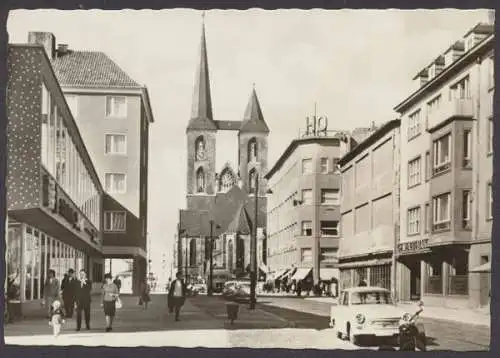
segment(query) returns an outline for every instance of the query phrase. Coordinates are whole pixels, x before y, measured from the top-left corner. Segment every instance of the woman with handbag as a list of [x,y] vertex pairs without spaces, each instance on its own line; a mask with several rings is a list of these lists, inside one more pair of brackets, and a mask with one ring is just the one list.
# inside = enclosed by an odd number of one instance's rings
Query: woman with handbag
[[108,273],[104,275],[105,282],[102,289],[102,307],[104,308],[104,312],[106,321],[106,326],[105,331],[109,333],[112,329],[113,320],[116,312],[116,308],[121,308],[121,301],[119,297],[119,290],[115,283],[112,282],[112,275]]

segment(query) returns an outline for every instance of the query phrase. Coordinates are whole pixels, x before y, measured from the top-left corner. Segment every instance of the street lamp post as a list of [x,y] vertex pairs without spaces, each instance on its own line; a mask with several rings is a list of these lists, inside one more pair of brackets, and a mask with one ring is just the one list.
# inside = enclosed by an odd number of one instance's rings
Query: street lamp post
[[185,236],[185,282],[187,285],[188,281],[188,238],[189,237]]
[[257,172],[255,176],[254,205],[254,215],[252,228],[251,232],[250,251],[251,256],[250,257],[251,261],[250,270],[250,303],[249,307],[251,310],[255,309],[256,301],[256,295],[257,273],[257,229],[258,207],[258,198],[259,184],[258,175]]

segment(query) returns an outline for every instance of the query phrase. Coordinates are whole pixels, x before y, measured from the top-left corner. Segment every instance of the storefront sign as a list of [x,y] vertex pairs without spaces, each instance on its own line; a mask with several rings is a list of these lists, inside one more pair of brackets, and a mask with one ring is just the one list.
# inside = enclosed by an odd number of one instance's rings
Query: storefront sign
[[307,117],[306,120],[306,131],[305,135],[308,136],[316,136],[320,134],[321,133],[326,134],[328,126],[328,121],[327,117],[318,117],[315,116],[311,117]]
[[58,203],[58,213],[70,223],[73,227],[74,228],[79,231],[81,230],[80,225],[78,212],[72,208],[71,204],[70,204],[62,198],[59,198]]
[[48,207],[53,213],[57,212],[57,185],[53,179],[47,174],[43,176],[42,183],[42,202],[43,206]]
[[407,242],[399,243],[398,246],[398,251],[401,253],[406,253],[410,252],[419,251],[427,248],[428,243],[428,239],[419,239],[421,240],[416,240]]

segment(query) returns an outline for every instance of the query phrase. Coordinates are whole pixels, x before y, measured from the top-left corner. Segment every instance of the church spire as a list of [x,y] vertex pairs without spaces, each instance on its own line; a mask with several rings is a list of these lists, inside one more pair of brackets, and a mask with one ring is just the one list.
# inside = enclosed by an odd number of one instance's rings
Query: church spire
[[202,16],[202,26],[201,43],[199,63],[195,79],[191,117],[188,125],[188,129],[196,129],[200,130],[211,129],[216,129],[216,125],[213,121],[213,117],[211,96],[209,74],[207,51],[205,32],[205,14],[203,11]]
[[254,83],[251,95],[245,111],[241,127],[240,128],[240,132],[247,132],[268,133],[269,129],[264,119],[260,105],[255,88],[255,84]]

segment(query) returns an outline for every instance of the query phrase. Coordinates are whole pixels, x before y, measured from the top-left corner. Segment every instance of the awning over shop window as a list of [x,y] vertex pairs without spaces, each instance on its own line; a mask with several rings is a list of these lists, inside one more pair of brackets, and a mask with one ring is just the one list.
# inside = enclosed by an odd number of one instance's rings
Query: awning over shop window
[[281,277],[285,275],[287,272],[288,274],[289,269],[284,269],[286,270],[281,270],[276,272],[274,276],[275,278],[275,280],[281,279]]
[[357,262],[351,262],[339,264],[338,265],[339,268],[356,268],[361,267],[378,266],[390,264],[392,260],[389,258],[385,259],[379,259],[369,260]]
[[320,276],[321,280],[327,281],[333,279],[331,278],[339,279],[339,269],[337,268],[320,268]]
[[298,280],[296,281],[302,280],[311,272],[312,268],[298,268],[291,278],[293,280]]
[[488,262],[475,268],[469,271],[472,273],[490,273],[491,271],[491,262]]

